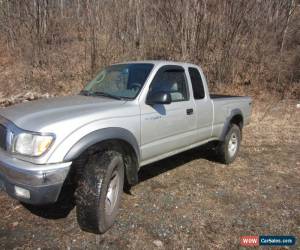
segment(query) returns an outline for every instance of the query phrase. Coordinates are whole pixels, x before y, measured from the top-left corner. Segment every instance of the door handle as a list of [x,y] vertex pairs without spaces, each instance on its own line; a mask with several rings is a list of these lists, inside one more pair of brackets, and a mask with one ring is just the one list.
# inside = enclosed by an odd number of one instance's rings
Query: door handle
[[187,109],[186,112],[187,115],[192,115],[193,113],[193,109],[191,108],[189,109]]

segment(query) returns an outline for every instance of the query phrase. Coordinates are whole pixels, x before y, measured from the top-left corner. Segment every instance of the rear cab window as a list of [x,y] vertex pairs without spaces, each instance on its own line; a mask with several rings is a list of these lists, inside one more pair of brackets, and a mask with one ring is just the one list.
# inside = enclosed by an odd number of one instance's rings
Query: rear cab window
[[201,75],[198,69],[193,67],[189,67],[188,69],[192,85],[194,99],[202,99],[205,97],[205,93],[203,83],[201,76]]

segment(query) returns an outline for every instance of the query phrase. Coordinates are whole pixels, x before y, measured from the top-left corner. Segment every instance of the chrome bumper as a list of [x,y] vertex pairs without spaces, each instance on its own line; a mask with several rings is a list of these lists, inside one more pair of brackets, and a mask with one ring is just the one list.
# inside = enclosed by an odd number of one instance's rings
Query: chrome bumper
[[[63,184],[69,172],[72,162],[68,162],[64,163],[39,165],[20,160],[13,158],[6,152],[0,149],[0,178],[7,193],[11,196],[26,203],[37,204],[55,203],[61,190]],[[15,191],[15,186],[28,190],[30,193],[30,198],[19,197]]]

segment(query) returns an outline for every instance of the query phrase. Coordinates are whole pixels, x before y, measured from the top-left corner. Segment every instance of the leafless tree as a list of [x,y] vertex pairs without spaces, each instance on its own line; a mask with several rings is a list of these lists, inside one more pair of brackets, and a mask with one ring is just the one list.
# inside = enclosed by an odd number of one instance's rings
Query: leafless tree
[[33,69],[47,71],[52,82],[68,80],[73,75],[80,76],[81,81],[85,81],[93,75],[101,66],[118,61],[140,59],[162,59],[183,60],[202,64],[209,78],[212,83],[248,82],[259,85],[263,83],[273,86],[285,86],[291,82],[299,82],[299,19],[300,13],[299,0],[255,0],[251,1],[241,0],[150,0],[89,0],[83,1],[59,0],[55,1],[45,0],[0,0],[0,41],[7,53],[23,62],[30,73]]

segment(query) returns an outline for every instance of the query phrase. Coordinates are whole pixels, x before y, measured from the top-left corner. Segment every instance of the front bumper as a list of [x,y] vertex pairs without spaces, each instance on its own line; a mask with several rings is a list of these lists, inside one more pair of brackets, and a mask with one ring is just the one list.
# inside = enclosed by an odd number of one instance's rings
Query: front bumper
[[[53,203],[57,201],[59,195],[64,182],[69,172],[72,162],[53,164],[46,164],[40,165],[31,163],[14,158],[9,154],[0,149],[0,182],[2,182],[2,186],[9,195],[25,203],[34,204],[44,204]],[[30,198],[25,198],[18,195],[15,189],[16,186],[29,191],[30,195]]]

